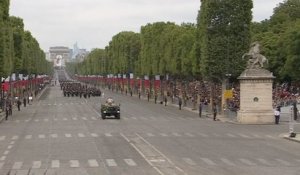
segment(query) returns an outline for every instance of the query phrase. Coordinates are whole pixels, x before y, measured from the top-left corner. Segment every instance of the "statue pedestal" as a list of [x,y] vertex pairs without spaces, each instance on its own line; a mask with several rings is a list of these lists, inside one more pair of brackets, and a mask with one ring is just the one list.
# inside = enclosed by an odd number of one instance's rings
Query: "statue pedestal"
[[240,109],[238,112],[237,119],[239,123],[244,124],[269,124],[274,123],[274,114],[272,104],[272,91],[273,79],[275,78],[272,73],[267,70],[263,69],[246,69],[240,76],[238,79],[240,80]]

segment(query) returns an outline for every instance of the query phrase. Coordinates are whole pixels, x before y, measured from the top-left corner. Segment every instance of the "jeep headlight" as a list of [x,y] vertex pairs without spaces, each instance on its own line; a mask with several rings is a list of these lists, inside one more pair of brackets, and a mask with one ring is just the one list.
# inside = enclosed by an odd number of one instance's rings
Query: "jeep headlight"
[[117,111],[117,113],[120,113],[120,111]]
[[103,113],[106,113],[106,111],[103,111]]

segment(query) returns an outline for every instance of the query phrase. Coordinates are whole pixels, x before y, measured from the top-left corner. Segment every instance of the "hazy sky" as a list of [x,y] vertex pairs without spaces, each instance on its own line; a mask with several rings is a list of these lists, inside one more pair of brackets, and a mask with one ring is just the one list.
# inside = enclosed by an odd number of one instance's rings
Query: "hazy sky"
[[[25,29],[31,31],[32,35],[37,39],[41,47],[44,51],[48,51],[50,46],[67,46],[72,48],[74,43],[78,42],[78,46],[89,50],[93,48],[105,48],[113,36],[122,31],[130,31],[139,32],[141,26],[151,23],[161,21],[170,21],[179,24],[186,22],[196,23],[196,19],[200,5],[200,0],[11,0],[10,15],[18,16],[24,19]],[[254,21],[259,21],[268,18],[272,15],[274,7],[285,0],[254,0],[254,7],[253,11]]]

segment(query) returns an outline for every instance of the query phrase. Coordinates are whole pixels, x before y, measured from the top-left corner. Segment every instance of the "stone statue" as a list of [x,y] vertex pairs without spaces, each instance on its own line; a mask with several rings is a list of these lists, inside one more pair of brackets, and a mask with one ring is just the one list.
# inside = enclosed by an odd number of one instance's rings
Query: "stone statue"
[[264,68],[265,63],[269,64],[267,59],[264,55],[260,54],[260,44],[256,41],[251,44],[251,46],[249,52],[244,54],[242,57],[243,59],[248,58],[249,58],[247,62],[247,69],[255,69]]

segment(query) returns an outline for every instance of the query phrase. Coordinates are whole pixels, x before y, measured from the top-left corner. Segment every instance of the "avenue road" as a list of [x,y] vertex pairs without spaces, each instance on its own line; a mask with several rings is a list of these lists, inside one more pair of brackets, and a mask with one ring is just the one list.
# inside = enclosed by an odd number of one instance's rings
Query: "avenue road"
[[[300,148],[299,143],[289,141],[282,138],[281,134],[286,133],[288,128],[287,124],[275,125],[242,125],[213,121],[209,118],[199,118],[197,114],[185,110],[181,110],[171,105],[166,106],[133,97],[123,95],[104,90],[104,97],[92,97],[88,99],[76,97],[63,97],[60,87],[56,85],[47,88],[38,100],[25,108],[22,106],[21,111],[13,111],[13,116],[7,121],[0,122],[0,175],[7,175],[64,175],[200,175],[252,175],[256,174],[273,175],[300,175]],[[108,97],[113,97],[117,103],[121,103],[121,120],[112,119],[102,120],[99,113],[100,105]]]

